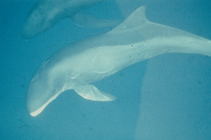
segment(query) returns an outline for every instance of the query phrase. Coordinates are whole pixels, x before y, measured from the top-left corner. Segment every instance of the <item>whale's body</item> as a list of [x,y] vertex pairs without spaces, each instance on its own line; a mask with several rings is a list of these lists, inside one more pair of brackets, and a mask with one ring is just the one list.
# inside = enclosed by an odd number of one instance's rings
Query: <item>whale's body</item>
[[111,20],[105,19],[98,19],[88,15],[82,13],[81,10],[95,4],[107,0],[39,0],[31,11],[28,17],[24,26],[23,35],[28,38],[32,37],[48,29],[58,22],[60,20],[68,17],[72,19],[76,24],[81,26],[98,27],[104,27],[117,25],[118,21]]
[[150,22],[146,19],[143,6],[136,10],[121,24],[109,32],[97,37],[81,42],[70,47],[65,48],[56,54],[43,64],[31,82],[28,95],[28,108],[31,115],[36,116],[42,112],[47,106],[51,102],[59,96],[63,92],[67,90],[74,90],[77,94],[86,99],[94,101],[110,101],[114,100],[114,97],[100,90],[91,83],[98,81],[115,73],[135,63],[166,53],[193,53],[211,56],[211,41],[206,39],[174,28]]

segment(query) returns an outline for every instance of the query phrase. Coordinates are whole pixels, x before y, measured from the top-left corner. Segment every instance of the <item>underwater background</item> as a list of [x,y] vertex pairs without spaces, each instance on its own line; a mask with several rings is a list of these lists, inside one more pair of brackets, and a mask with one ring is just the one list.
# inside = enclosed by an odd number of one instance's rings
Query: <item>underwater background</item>
[[[118,73],[96,83],[95,84],[100,88],[107,91],[117,97],[117,100],[113,102],[91,102],[83,99],[72,91],[67,91],[51,104],[48,107],[42,114],[35,118],[31,117],[27,111],[26,104],[26,99],[29,83],[32,77],[42,62],[60,49],[68,45],[86,38],[100,34],[109,30],[109,28],[99,29],[84,28],[75,26],[69,19],[64,19],[59,22],[49,30],[31,39],[25,39],[22,35],[23,26],[28,15],[36,0],[0,0],[0,7],[0,85],[0,140],[11,140],[15,139],[22,140],[129,140],[211,140],[211,59],[206,56],[196,55],[174,54],[163,55],[134,65]],[[143,0],[142,4],[146,5],[146,15],[151,21],[178,28],[198,35],[211,40],[211,2],[208,0]],[[120,18],[120,13],[116,5],[112,0],[108,0],[87,9],[87,11],[99,17]],[[132,11],[133,6],[128,5],[125,10]]]

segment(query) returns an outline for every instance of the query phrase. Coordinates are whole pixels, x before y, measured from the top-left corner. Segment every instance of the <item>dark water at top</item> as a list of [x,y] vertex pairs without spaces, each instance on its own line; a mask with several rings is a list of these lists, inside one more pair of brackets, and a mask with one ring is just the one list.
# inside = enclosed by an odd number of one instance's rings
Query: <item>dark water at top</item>
[[[25,140],[88,140],[211,140],[211,59],[205,56],[197,55],[173,54],[163,55],[134,65],[114,75],[96,83],[99,88],[104,89],[118,98],[113,102],[91,102],[83,99],[77,95],[72,91],[65,92],[54,102],[39,116],[34,118],[29,115],[26,108],[26,98],[28,86],[33,75],[42,62],[60,49],[70,44],[104,32],[110,29],[99,29],[81,28],[76,26],[68,19],[63,20],[58,23],[49,30],[31,39],[23,39],[22,32],[25,20],[36,0],[1,0],[0,5],[0,82],[0,139],[5,140],[12,140],[16,139]],[[178,28],[198,35],[211,40],[211,2],[207,0],[144,0],[143,2],[147,8],[146,14],[151,21]],[[120,15],[113,1],[93,6],[88,11],[100,17],[107,17],[118,18]],[[128,5],[129,12],[132,6]]]

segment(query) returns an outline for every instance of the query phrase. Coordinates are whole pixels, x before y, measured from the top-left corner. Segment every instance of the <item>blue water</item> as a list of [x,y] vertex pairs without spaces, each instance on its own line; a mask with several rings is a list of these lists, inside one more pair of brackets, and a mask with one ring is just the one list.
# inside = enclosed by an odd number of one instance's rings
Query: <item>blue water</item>
[[[0,140],[12,140],[16,139],[21,140],[78,140],[211,140],[211,59],[205,56],[195,55],[173,54],[163,55],[134,65],[114,75],[96,83],[99,88],[103,89],[117,97],[116,101],[107,103],[91,102],[83,99],[71,91],[65,92],[40,115],[34,118],[29,115],[26,108],[26,98],[28,86],[33,75],[42,62],[54,53],[67,45],[104,32],[110,29],[94,29],[80,28],[76,26],[68,19],[63,20],[47,31],[31,39],[24,39],[21,34],[26,17],[36,1],[34,0],[0,0],[0,7],[0,84]],[[155,22],[171,26],[211,39],[211,2],[207,0],[144,0],[143,2],[147,7],[147,17],[151,20]],[[89,9],[91,13],[104,17],[118,18],[120,14],[113,2],[106,2]],[[130,11],[130,4],[128,8]]]

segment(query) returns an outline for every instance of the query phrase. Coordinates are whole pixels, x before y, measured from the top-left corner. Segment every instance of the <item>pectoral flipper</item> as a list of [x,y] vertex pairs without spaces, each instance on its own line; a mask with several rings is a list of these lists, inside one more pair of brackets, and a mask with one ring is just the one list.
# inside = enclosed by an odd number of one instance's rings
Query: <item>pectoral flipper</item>
[[75,92],[82,97],[88,100],[97,101],[103,101],[101,102],[108,101],[112,101],[116,98],[112,96],[102,91],[101,91],[93,85],[81,85],[83,86],[78,86],[75,88],[74,89]]

